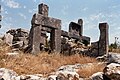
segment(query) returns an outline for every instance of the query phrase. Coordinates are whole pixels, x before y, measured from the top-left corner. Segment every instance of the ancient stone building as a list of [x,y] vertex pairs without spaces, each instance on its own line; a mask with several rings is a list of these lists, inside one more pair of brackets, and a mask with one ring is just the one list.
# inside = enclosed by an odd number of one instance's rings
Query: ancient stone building
[[[32,25],[30,30],[28,48],[27,52],[29,52],[34,53],[32,54],[38,53],[42,50],[41,48],[45,46],[47,35],[45,34],[50,33],[50,47],[49,49],[54,52],[60,53],[62,51],[67,50],[71,50],[67,52],[70,52],[72,50],[71,45],[70,45],[66,43],[70,43],[67,41],[74,40],[76,45],[77,43],[77,41],[85,45],[86,47],[89,43],[90,45],[90,37],[84,36],[83,35],[83,20],[81,19],[79,19],[77,23],[73,22],[72,21],[69,25],[69,30],[68,32],[63,30],[61,30],[61,20],[59,19],[48,17],[48,15],[49,7],[45,4],[41,3],[43,4],[38,5],[38,13],[35,13],[32,18],[31,22],[31,26]],[[83,50],[82,49],[83,53],[84,53],[91,56],[100,56],[107,53],[108,51],[108,24],[106,23],[100,23],[99,26],[100,32],[100,36],[99,41],[92,43],[91,48],[85,51]],[[69,47],[64,47],[67,45]],[[62,43],[61,41],[62,39]],[[77,49],[76,47],[75,49]]]

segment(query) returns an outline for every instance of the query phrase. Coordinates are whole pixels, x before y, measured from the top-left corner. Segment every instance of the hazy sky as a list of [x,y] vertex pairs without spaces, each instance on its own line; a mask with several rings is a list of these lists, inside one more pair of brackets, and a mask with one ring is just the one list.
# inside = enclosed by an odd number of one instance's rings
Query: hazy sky
[[[0,3],[2,6],[2,13],[1,13],[3,17],[2,22],[2,27],[0,30],[0,34],[2,34],[6,31],[12,28],[22,28],[27,29],[29,30],[31,26],[31,19],[33,14],[37,12],[38,5],[41,3],[44,3],[48,5],[49,7],[49,16],[52,17],[57,18],[62,20],[62,29],[67,31],[69,26],[69,23],[72,21],[77,22],[78,19],[83,19],[84,23],[84,35],[91,37],[92,42],[93,41],[97,41],[99,38],[99,29],[98,27],[99,23],[103,22],[107,22],[109,25],[109,30],[110,36],[109,34],[110,42],[114,42],[114,37],[118,37],[120,38],[120,0],[0,0],[1,1]],[[118,40],[120,41],[120,39]]]

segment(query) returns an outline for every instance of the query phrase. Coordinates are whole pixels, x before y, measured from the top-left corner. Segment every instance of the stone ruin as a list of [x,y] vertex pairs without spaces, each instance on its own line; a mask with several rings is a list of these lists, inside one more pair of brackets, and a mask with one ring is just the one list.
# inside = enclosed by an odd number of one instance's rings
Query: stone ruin
[[[59,19],[48,17],[48,15],[49,7],[45,4],[43,4],[43,3],[38,6],[38,13],[35,13],[32,18],[31,23],[32,26],[31,27],[30,32],[20,28],[21,29],[13,29],[6,32],[5,38],[5,42],[9,45],[15,48],[23,49],[26,53],[27,52],[34,54],[38,53],[42,51],[46,51],[50,52],[61,53],[67,55],[69,55],[77,53],[84,54],[90,56],[95,56],[95,57],[104,55],[104,54],[108,53],[108,47],[109,41],[108,36],[108,28],[109,28],[107,23],[100,23],[99,26],[100,32],[100,36],[99,41],[90,44],[90,37],[84,36],[83,35],[83,20],[79,18],[77,23],[73,22],[72,21],[69,25],[69,31],[67,32],[68,31],[61,30],[61,20]],[[50,35],[50,40],[46,39],[48,38],[47,33],[51,34]]]
[[26,49],[26,48],[28,45],[28,43],[29,31],[28,31],[24,29],[19,28],[17,29],[12,29],[6,32],[6,33],[3,38],[4,41],[7,45],[12,46],[12,47],[17,49],[17,48],[22,50]]
[[[29,37],[28,48],[27,47],[26,51],[34,54],[38,53],[43,50],[42,49],[46,42],[47,36],[47,35],[45,34],[50,33],[50,42],[49,49],[54,52],[61,53],[63,52],[64,54],[65,48],[68,50],[68,52],[69,54],[72,49],[73,48],[66,48],[66,47],[64,48],[65,45],[70,46],[70,44],[66,44],[70,42],[70,40],[74,41],[74,43],[79,44],[77,43],[84,44],[86,47],[89,43],[90,45],[90,37],[83,36],[83,20],[81,19],[78,20],[78,23],[72,22],[69,25],[69,32],[61,30],[61,20],[59,19],[48,17],[48,13],[49,7],[45,4],[43,4],[43,3],[38,6],[38,13],[35,13],[32,18],[31,23],[32,25],[30,31]],[[108,24],[106,23],[100,23],[99,25],[100,33],[100,37],[99,41],[96,42],[91,44],[91,48],[90,46],[86,51],[84,50],[82,50],[85,54],[95,56],[100,56],[104,54],[108,53]]]

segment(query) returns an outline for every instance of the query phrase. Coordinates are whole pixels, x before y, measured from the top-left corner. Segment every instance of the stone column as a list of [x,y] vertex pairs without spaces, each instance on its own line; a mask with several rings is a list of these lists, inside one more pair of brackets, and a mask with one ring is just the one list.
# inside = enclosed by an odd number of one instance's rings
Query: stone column
[[41,3],[43,4],[39,4],[38,7],[38,13],[44,15],[42,16],[48,17],[48,15],[49,7],[45,4]]
[[109,27],[107,23],[100,23],[99,25],[100,33],[99,46],[99,55],[97,56],[101,56],[107,53],[108,53],[108,49],[109,41],[109,36],[108,31]]
[[79,34],[81,37],[83,34],[83,21],[84,20],[80,19],[79,18],[78,23],[80,26],[80,27],[79,31],[80,29]]

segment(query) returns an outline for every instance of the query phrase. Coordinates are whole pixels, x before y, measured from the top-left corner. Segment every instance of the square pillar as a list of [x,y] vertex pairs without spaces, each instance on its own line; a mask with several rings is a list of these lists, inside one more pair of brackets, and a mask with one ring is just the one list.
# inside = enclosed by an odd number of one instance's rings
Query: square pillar
[[31,50],[32,48],[31,53],[36,54],[34,53],[39,53],[40,51],[40,47],[41,33],[41,25],[39,26],[34,26],[36,25],[32,26],[30,33],[30,41],[29,39],[30,43],[29,41],[30,44]]
[[99,46],[99,56],[101,56],[107,53],[108,53],[109,40],[109,36],[108,31],[109,27],[107,23],[100,23],[99,25],[100,33]]
[[51,39],[51,47],[52,51],[54,51],[58,53],[60,53],[61,49],[61,30],[57,29],[53,29],[51,33],[51,37],[50,35]]

